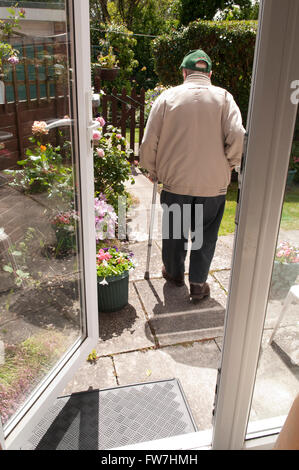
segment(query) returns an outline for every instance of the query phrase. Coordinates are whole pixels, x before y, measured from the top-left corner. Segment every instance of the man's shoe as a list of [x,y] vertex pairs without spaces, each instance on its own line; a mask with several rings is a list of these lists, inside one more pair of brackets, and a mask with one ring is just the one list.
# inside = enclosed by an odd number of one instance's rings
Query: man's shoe
[[164,266],[162,268],[162,274],[163,278],[170,282],[175,284],[176,286],[180,287],[184,285],[185,285],[184,278],[174,278],[170,275],[167,272]]
[[210,296],[210,288],[208,283],[204,283],[203,285],[198,284],[194,284],[190,283],[190,297],[194,300],[201,300],[205,298]]

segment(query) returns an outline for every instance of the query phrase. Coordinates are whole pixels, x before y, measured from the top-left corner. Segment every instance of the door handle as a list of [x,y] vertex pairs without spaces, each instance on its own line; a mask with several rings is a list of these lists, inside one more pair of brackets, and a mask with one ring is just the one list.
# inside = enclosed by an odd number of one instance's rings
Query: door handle
[[92,121],[92,123],[88,126],[88,130],[90,130],[91,131],[96,129],[100,127],[100,123],[97,121]]
[[50,121],[47,125],[48,130],[50,130],[54,128],[61,127],[70,126],[74,122],[73,120],[69,118],[64,118],[66,119],[61,119]]

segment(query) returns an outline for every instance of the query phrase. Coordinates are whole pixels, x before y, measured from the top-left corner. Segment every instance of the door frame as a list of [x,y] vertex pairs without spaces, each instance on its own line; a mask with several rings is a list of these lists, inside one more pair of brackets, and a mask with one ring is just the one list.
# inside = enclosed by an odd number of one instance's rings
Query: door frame
[[[284,0],[283,4],[274,0],[261,0],[260,25],[257,42],[247,130],[248,140],[245,164],[243,172],[227,311],[213,434],[213,449],[239,449],[250,446],[246,439],[247,428],[253,395],[262,339],[274,258],[279,230],[290,154],[298,105],[291,101],[293,82],[299,78],[298,46],[299,40],[299,2],[295,0]],[[264,436],[268,434],[267,445],[272,445],[275,441],[283,423],[283,418],[280,425],[260,435],[261,444],[266,442]],[[257,437],[254,446],[259,446]]]
[[66,0],[66,6],[68,7],[71,39],[74,43],[72,62],[76,71],[74,80],[72,84],[77,96],[73,98],[75,120],[74,137],[78,151],[78,160],[80,184],[80,208],[82,241],[80,248],[83,276],[82,285],[84,293],[83,299],[86,315],[84,330],[85,338],[79,338],[40,385],[25,405],[20,419],[19,413],[4,429],[5,441],[5,448],[11,450],[20,449],[25,437],[29,435],[45,413],[73,376],[80,365],[87,357],[91,350],[96,346],[99,336],[97,297],[96,264],[96,252],[94,214],[94,185],[92,139],[92,93],[90,67],[89,2],[78,0]]

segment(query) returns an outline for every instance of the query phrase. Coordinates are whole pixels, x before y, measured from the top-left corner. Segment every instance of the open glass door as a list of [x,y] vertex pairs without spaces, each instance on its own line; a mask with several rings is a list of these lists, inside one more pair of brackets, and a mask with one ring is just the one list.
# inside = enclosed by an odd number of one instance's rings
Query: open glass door
[[[92,119],[89,44],[89,4],[80,0],[64,0],[57,3],[57,16],[50,10],[52,21],[43,22],[47,31],[41,31],[34,22],[39,15],[33,15],[30,9],[25,12],[32,31],[39,30],[37,37],[20,33],[12,34],[7,41],[13,47],[15,60],[8,61],[4,76],[6,96],[0,110],[1,143],[0,172],[0,362],[0,412],[7,449],[18,449],[22,442],[63,388],[80,362],[86,358],[98,339],[98,332],[93,199]],[[49,11],[40,9],[40,15],[48,15]]]
[[[285,380],[285,369],[281,377],[279,368],[288,355],[285,351],[286,339],[284,335],[284,347],[275,348],[269,344],[280,316],[279,311],[283,305],[276,305],[276,312],[272,307],[271,293],[269,297],[272,268],[278,240],[283,234],[279,231],[298,104],[298,88],[299,66],[297,48],[299,37],[298,25],[299,5],[296,0],[288,0],[282,3],[269,0],[261,2],[261,17],[251,98],[248,131],[248,144],[243,174],[233,268],[230,284],[230,292],[222,360],[219,379],[213,443],[214,449],[240,449],[244,447],[249,448],[273,447],[284,419],[283,415],[289,408],[296,394],[296,387],[289,376],[296,372],[289,359],[289,369],[286,373],[290,380],[277,389],[276,380]],[[283,287],[285,280],[283,275],[278,282],[278,294],[287,293]],[[296,330],[290,322],[289,341],[295,340]],[[296,225],[295,214],[290,216],[290,222]],[[273,277],[277,271],[274,266]],[[276,405],[280,399],[280,408]],[[297,283],[294,278],[291,283]]]

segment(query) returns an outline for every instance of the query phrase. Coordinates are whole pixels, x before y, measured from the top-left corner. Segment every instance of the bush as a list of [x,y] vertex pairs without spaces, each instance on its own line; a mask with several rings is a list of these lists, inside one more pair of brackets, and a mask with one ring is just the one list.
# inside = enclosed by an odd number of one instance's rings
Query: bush
[[95,196],[103,195],[107,198],[107,202],[117,211],[118,205],[118,196],[127,196],[125,184],[127,180],[134,184],[134,180],[132,176],[131,166],[128,160],[132,151],[126,148],[126,142],[117,129],[112,126],[107,126],[107,132],[98,139],[94,137],[95,142],[94,153],[94,167],[95,189]]
[[244,121],[246,121],[249,100],[254,53],[257,29],[257,21],[196,21],[178,31],[155,39],[152,44],[152,51],[155,58],[155,69],[161,83],[165,86],[169,85],[174,86],[182,83],[182,76],[179,66],[187,52],[194,49],[203,49],[211,58],[213,62],[213,84],[225,88],[232,93],[241,110]]

